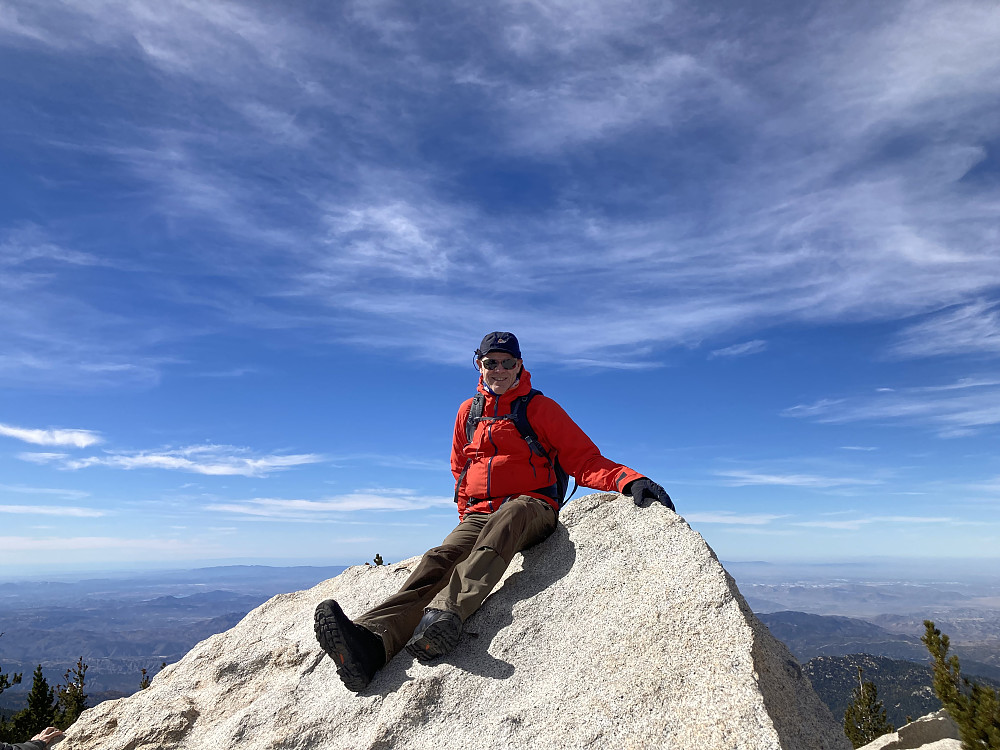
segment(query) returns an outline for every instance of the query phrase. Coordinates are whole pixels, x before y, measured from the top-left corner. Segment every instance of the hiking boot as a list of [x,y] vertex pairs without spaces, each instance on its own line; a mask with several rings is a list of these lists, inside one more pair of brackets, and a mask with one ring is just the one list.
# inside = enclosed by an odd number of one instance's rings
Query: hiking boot
[[459,616],[451,612],[431,609],[427,610],[419,622],[412,636],[404,648],[421,661],[429,661],[448,653],[457,645],[462,632],[463,624]]
[[334,660],[339,677],[350,691],[358,692],[368,685],[374,675],[386,662],[385,649],[381,637],[360,625],[356,625],[348,618],[335,600],[322,601],[316,608],[314,620],[314,629],[317,640],[325,652]]

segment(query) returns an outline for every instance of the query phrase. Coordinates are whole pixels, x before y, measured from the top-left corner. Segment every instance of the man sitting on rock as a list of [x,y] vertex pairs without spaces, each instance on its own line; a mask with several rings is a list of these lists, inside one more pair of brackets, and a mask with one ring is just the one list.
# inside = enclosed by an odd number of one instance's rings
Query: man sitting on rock
[[[518,340],[509,332],[488,333],[474,355],[480,374],[477,397],[463,402],[456,417],[451,458],[460,522],[441,545],[426,552],[399,592],[352,622],[332,598],[317,605],[314,624],[316,636],[324,651],[334,660],[340,678],[351,691],[362,691],[379,669],[404,647],[422,662],[447,654],[458,644],[464,622],[473,614],[501,579],[515,553],[543,541],[555,530],[564,488],[557,479],[556,462],[581,485],[602,491],[628,493],[638,506],[653,501],[675,508],[664,489],[644,476],[601,455],[599,449],[555,401],[532,391],[530,375],[523,367]],[[540,446],[531,444],[513,418],[521,406]],[[470,416],[476,399],[482,399],[482,417]]]

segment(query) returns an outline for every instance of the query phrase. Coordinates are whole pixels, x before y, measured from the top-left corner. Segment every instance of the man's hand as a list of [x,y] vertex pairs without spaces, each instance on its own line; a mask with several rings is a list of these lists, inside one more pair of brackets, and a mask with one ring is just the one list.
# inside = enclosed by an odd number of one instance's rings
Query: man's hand
[[624,489],[625,494],[630,494],[636,505],[643,506],[646,501],[655,501],[661,503],[671,510],[675,510],[673,503],[664,488],[647,478],[640,478],[629,483]]
[[33,741],[42,741],[48,746],[64,737],[63,731],[55,727],[49,726],[30,739]]

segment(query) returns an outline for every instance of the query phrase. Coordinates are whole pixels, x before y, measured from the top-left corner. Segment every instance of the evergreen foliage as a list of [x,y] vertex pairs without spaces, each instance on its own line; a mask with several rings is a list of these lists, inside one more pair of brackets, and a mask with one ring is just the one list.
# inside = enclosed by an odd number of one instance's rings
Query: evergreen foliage
[[44,729],[54,724],[57,711],[55,692],[49,685],[43,674],[41,664],[33,672],[33,681],[31,689],[27,697],[27,706],[13,716],[9,722],[4,722],[0,729],[0,740],[11,742],[21,741],[25,738],[33,736]]
[[959,659],[954,655],[948,656],[950,639],[934,626],[933,621],[924,620],[925,633],[922,639],[933,659],[933,684],[935,692],[959,729],[963,750],[1000,750],[1000,693],[996,690],[961,677]]
[[[21,682],[22,678],[22,674],[18,673],[6,674],[0,667],[0,695],[8,688]],[[0,638],[4,634],[0,631]]]
[[14,743],[35,735],[51,725],[66,730],[86,708],[87,696],[84,690],[86,672],[88,668],[81,657],[73,668],[67,670],[64,677],[65,683],[53,689],[49,686],[40,665],[34,670],[32,687],[27,697],[27,706],[12,715],[9,721],[0,720],[0,741]]
[[863,682],[863,671],[860,665],[857,669],[858,686],[853,689],[852,700],[844,713],[844,730],[853,747],[858,748],[871,742],[885,734],[894,732],[895,728],[887,719],[885,710],[882,703],[878,698],[876,686],[873,682]]
[[67,670],[64,676],[64,683],[56,689],[56,698],[58,706],[58,715],[54,725],[64,730],[74,723],[79,716],[87,707],[87,695],[84,690],[86,672],[88,667],[80,656],[75,667]]
[[[140,690],[144,690],[150,686],[152,678],[145,668],[141,668],[141,678],[139,688]],[[164,660],[159,667],[159,671],[162,671],[168,665]]]

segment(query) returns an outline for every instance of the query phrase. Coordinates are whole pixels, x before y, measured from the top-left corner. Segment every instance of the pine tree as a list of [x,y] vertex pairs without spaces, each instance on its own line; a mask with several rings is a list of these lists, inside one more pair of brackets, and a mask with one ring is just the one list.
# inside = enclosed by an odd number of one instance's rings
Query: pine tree
[[[151,675],[145,668],[141,668],[141,678],[139,688],[141,691],[147,688],[151,685],[152,679]],[[161,663],[158,671],[161,671],[167,667],[167,663],[165,661]]]
[[[6,674],[0,667],[0,695],[8,688],[21,682],[22,678],[22,674],[18,673]],[[0,631],[0,638],[4,634]]]
[[887,715],[882,703],[878,698],[876,686],[873,682],[863,682],[863,669],[858,666],[858,685],[852,693],[852,701],[848,706],[844,715],[844,731],[854,748],[858,748],[871,742],[881,736],[895,731],[894,726],[887,721]]
[[40,664],[33,673],[33,681],[31,689],[27,697],[27,707],[15,714],[5,728],[16,737],[31,737],[54,723],[57,709],[54,692],[43,675],[42,668]]
[[959,728],[963,750],[1000,750],[1000,692],[961,677],[959,659],[954,655],[948,657],[950,642],[948,637],[935,628],[933,621],[924,620],[925,633],[922,639],[933,659],[933,685],[935,693]]
[[2,693],[8,688],[21,682],[22,674],[16,673],[9,675],[0,670],[0,693]]
[[64,676],[64,683],[57,688],[56,693],[58,707],[58,715],[55,725],[62,729],[66,729],[73,724],[85,709],[88,697],[84,690],[86,672],[88,668],[81,656],[75,667],[67,670]]

